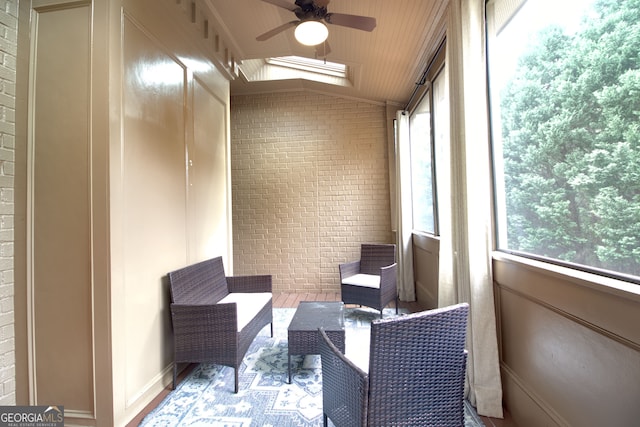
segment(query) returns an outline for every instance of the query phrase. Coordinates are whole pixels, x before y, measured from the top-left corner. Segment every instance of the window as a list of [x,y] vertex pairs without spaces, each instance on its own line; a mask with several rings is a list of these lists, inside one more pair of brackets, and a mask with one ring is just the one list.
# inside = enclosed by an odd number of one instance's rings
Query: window
[[357,73],[357,66],[348,66],[344,64],[296,56],[287,56],[285,57],[274,57],[263,59],[248,59],[243,61],[239,66],[239,70],[246,80],[251,82],[264,81],[270,81],[294,79],[301,79],[335,85],[339,86],[350,87],[354,85],[354,77]]
[[[449,143],[449,115],[448,94],[445,68],[441,66],[440,69],[426,74],[426,83],[427,89],[423,97],[411,114],[409,122],[411,155],[413,225],[414,231],[438,235],[436,181],[439,185],[447,185],[448,177],[443,175],[448,173],[448,158],[442,158]],[[444,57],[444,49],[437,59],[442,66]],[[446,179],[438,180],[442,176]],[[448,194],[447,190],[442,194]]]
[[534,0],[520,1],[492,0],[487,3],[489,81],[496,196],[496,216],[499,249],[540,258],[637,282],[640,275],[640,3],[636,0]]
[[266,63],[298,70],[322,74],[336,77],[347,78],[347,66],[343,64],[331,62],[324,60],[313,59],[304,57],[294,56],[288,56],[284,57],[274,57],[266,59]]
[[414,230],[435,234],[435,210],[433,192],[433,173],[431,135],[430,92],[427,95],[412,114],[409,121],[410,131],[411,160],[412,174],[412,192],[413,226]]

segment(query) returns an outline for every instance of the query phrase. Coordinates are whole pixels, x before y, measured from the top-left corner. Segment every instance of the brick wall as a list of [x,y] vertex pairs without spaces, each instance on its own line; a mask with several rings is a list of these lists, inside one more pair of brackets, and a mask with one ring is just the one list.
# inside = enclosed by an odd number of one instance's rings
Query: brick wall
[[14,307],[13,300],[14,290],[13,267],[13,222],[14,200],[13,195],[14,185],[15,107],[16,71],[18,1],[0,1],[0,405],[15,405],[15,362]]
[[339,290],[338,263],[358,259],[360,242],[392,242],[385,107],[357,101],[308,92],[289,92],[273,94],[231,97],[231,147],[234,265],[234,274],[273,274],[274,292],[326,292]]

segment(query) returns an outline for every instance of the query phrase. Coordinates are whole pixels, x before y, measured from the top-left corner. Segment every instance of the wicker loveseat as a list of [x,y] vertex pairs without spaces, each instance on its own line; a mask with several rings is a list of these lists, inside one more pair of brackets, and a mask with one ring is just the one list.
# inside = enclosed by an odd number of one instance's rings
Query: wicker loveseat
[[272,297],[272,277],[267,275],[225,277],[222,258],[216,257],[168,273],[171,295],[171,311],[174,341],[174,357],[173,388],[176,388],[177,363],[213,363],[231,367],[235,370],[235,392],[238,393],[238,369],[250,345],[256,336],[267,324],[271,324],[271,336],[273,336]]
[[336,427],[411,426],[464,427],[464,385],[467,355],[465,345],[469,306],[465,302],[453,306],[392,318],[372,321],[371,329],[368,373],[357,366],[341,352],[321,328],[320,349],[322,368],[324,426],[329,418]]

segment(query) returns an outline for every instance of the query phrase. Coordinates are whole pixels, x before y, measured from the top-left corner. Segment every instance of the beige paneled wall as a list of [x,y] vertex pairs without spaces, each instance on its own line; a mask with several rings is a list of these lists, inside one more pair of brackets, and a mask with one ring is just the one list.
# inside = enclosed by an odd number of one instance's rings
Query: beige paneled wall
[[386,107],[309,92],[291,92],[265,95],[231,97],[231,138],[234,264],[236,274],[267,273],[274,274],[274,290],[288,292],[322,292],[339,290],[338,263],[358,258],[360,242],[392,242],[390,211],[386,116]]
[[227,141],[228,101],[213,94],[204,82],[194,78],[193,85],[193,106],[194,134],[193,143],[188,147],[189,163],[188,191],[189,197],[189,247],[190,261],[201,260],[215,256],[224,256],[225,267],[229,264],[230,244],[230,213],[228,185],[228,146]]
[[637,286],[510,256],[498,254],[494,260],[494,279],[496,286],[504,396],[505,405],[519,426],[635,426],[640,418],[640,328],[640,293]]
[[[15,404],[64,405],[67,425],[124,426],[171,381],[173,363],[167,272],[217,254],[230,258],[231,211],[229,149],[229,80],[236,65],[224,62],[225,43],[213,43],[216,28],[205,3],[147,0],[115,1],[33,0],[20,3],[19,67],[16,99],[22,108],[16,115],[16,226],[15,348],[4,346],[16,354]],[[3,357],[1,382],[7,379],[2,397],[12,398],[11,359]],[[12,142],[0,130],[2,174],[13,172],[4,145]],[[1,191],[0,205],[11,197],[10,191]],[[6,210],[1,212],[2,227],[9,227]],[[11,247],[2,245],[0,255],[9,254]],[[203,22],[208,19],[207,34],[203,33]],[[2,300],[0,311],[11,307]],[[7,82],[0,90],[13,90]],[[10,321],[1,311],[0,321]],[[0,18],[0,26],[11,21]]]
[[[128,2],[122,18],[122,105],[122,140],[111,146],[111,266],[114,391],[115,424],[121,425],[137,413],[172,379],[173,347],[169,308],[170,299],[167,273],[177,268],[218,255],[230,258],[229,134],[229,82],[211,61],[211,57],[199,51],[190,38],[175,33],[176,23],[189,22],[181,13],[183,4],[137,1]],[[189,28],[197,32],[198,26]]]
[[432,309],[438,307],[438,299],[439,291],[438,287],[439,273],[439,258],[440,242],[438,237],[419,234],[414,233],[412,237],[413,252],[414,279],[415,283],[417,303],[424,309]]
[[[114,255],[114,262],[123,266],[122,276],[113,279],[122,282],[123,293],[115,298],[114,305],[125,310],[120,313],[125,324],[137,327],[118,330],[117,338],[125,343],[124,377],[127,400],[144,390],[165,367],[171,363],[171,339],[169,317],[165,315],[168,311],[166,289],[162,285],[162,278],[169,270],[187,264],[185,145],[185,118],[183,102],[185,94],[185,68],[162,50],[161,46],[132,21],[125,19],[123,40],[124,68],[122,182],[122,210],[114,215],[122,215],[123,228],[112,231],[122,235],[122,251]],[[114,191],[114,198],[121,195]]]
[[68,416],[90,417],[94,416],[93,345],[92,314],[90,152],[89,130],[90,4],[80,6],[45,9],[35,15],[34,85],[32,94],[34,105],[33,130],[30,141],[32,155],[28,161],[31,174],[29,188],[32,195],[30,239],[32,244],[29,255],[32,274],[27,286],[31,289],[31,314],[32,354],[30,362],[34,373],[33,403],[40,405],[64,404]]

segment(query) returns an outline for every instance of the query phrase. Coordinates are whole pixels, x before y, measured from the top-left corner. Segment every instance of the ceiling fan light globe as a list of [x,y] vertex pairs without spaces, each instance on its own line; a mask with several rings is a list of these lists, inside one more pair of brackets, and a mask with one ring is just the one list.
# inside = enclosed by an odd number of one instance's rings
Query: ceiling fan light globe
[[302,44],[308,46],[314,46],[324,42],[328,36],[328,29],[322,22],[312,20],[308,21],[305,21],[296,26],[294,34],[297,41]]

